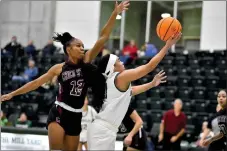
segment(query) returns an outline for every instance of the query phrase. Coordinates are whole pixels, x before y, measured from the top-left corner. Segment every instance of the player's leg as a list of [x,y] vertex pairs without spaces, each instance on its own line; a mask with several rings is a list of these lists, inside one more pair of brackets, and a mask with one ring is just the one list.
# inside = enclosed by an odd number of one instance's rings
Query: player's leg
[[127,151],[139,151],[139,150],[131,147],[127,147]]
[[79,151],[83,150],[82,149],[83,144],[80,142],[79,141],[78,150]]
[[131,145],[127,147],[127,150],[137,151],[140,150],[146,150],[147,148],[147,137],[146,133],[144,129],[140,129],[139,132],[136,133],[132,139],[132,141]]
[[47,122],[48,136],[49,140],[49,144],[50,150],[62,150],[63,148],[64,141],[65,131],[61,125],[59,124],[61,120],[60,117],[60,113],[58,111],[56,106],[54,105],[51,109],[48,116]]
[[76,136],[65,135],[64,144],[64,150],[70,151],[71,150],[75,151],[76,150],[78,149],[79,140],[79,136],[80,135]]
[[113,132],[113,131],[98,123],[93,122],[89,127],[88,130],[88,136],[87,140],[88,146],[88,150],[115,150],[116,132]]
[[85,142],[84,145],[85,149],[88,150],[87,142]]
[[55,122],[51,122],[48,126],[48,132],[49,144],[50,150],[63,150],[64,138],[65,134],[64,130],[59,124]]
[[75,113],[64,110],[63,111],[61,119],[62,118],[61,124],[63,125],[63,126],[65,130],[64,146],[64,150],[76,150],[78,149],[79,141],[80,141],[81,125],[82,113]]

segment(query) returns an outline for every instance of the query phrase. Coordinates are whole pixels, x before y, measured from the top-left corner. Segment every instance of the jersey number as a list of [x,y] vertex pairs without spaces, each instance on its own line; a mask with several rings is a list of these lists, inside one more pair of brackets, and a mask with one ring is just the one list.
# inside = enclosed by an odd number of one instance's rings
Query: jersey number
[[81,96],[82,90],[84,86],[84,81],[85,80],[81,79],[77,81],[71,81],[71,83],[70,83],[72,86],[72,88],[70,92],[70,95],[75,96]]
[[227,132],[225,124],[221,124],[220,126],[219,124],[219,127],[221,131],[225,136]]

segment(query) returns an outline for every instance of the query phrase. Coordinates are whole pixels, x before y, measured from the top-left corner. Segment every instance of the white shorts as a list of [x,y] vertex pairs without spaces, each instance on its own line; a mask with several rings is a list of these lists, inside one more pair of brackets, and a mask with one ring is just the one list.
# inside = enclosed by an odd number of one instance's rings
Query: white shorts
[[82,143],[86,143],[87,141],[87,131],[82,132],[84,131],[82,131],[80,135],[80,142]]
[[102,123],[102,122],[95,120],[91,125],[88,130],[88,138],[87,142],[88,146],[88,150],[115,150],[115,143],[117,134],[117,130],[115,129],[111,129],[103,124]]

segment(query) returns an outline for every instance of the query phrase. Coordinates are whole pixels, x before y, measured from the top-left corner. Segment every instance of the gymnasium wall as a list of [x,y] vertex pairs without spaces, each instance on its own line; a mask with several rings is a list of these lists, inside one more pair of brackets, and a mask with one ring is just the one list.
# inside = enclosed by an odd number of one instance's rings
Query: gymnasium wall
[[85,49],[91,48],[94,44],[98,38],[99,34],[99,26],[100,10],[100,6],[101,2],[99,1],[66,1],[68,2],[62,1],[57,1],[56,4],[56,10],[55,31],[59,32],[63,32],[67,31],[77,38],[81,39],[84,43]]
[[12,36],[15,35],[18,37],[18,41],[23,45],[26,46],[29,40],[34,40],[36,48],[43,48],[47,42],[52,36],[54,31],[58,32],[62,32],[67,31],[76,37],[80,38],[85,44],[85,48],[91,48],[94,44],[98,37],[100,9],[100,1],[67,1],[69,2],[59,1],[56,2],[52,1],[19,1],[21,2],[13,1],[2,1],[0,7],[0,37],[0,44],[2,48],[10,41]]
[[202,17],[201,30],[201,38],[200,49],[205,49],[203,50],[210,49],[226,49],[226,2],[224,1],[203,1]]
[[[146,16],[146,7],[147,2],[140,2],[132,1],[134,2],[130,3],[130,10],[126,12],[125,29],[125,40],[135,39],[139,44],[143,43],[145,38],[145,34]],[[112,2],[108,1],[102,1],[101,4],[100,24],[99,29],[100,29],[100,31],[107,21],[114,8],[114,6],[115,2],[113,0]],[[115,26],[111,35],[111,38],[114,38],[119,39],[120,37],[120,32],[121,20],[116,20],[116,22]],[[142,32],[142,27],[145,30],[143,31]],[[139,7],[141,9],[138,9],[138,5]]]
[[12,36],[15,35],[18,37],[18,41],[22,43],[22,45],[26,45],[27,44],[29,40],[34,40],[37,47],[37,48],[41,48],[47,43],[48,39],[50,39],[53,32],[53,28],[55,9],[55,3],[57,2],[51,1],[1,1],[0,4],[0,21],[1,19],[0,26],[0,46],[3,47],[10,41]]

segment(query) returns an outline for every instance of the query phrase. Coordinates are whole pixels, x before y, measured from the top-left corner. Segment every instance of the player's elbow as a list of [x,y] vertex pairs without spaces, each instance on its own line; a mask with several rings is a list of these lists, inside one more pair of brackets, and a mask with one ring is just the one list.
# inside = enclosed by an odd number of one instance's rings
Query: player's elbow
[[140,124],[140,128],[143,124],[143,120],[140,118],[138,118],[136,122],[136,124],[137,122],[139,126]]

